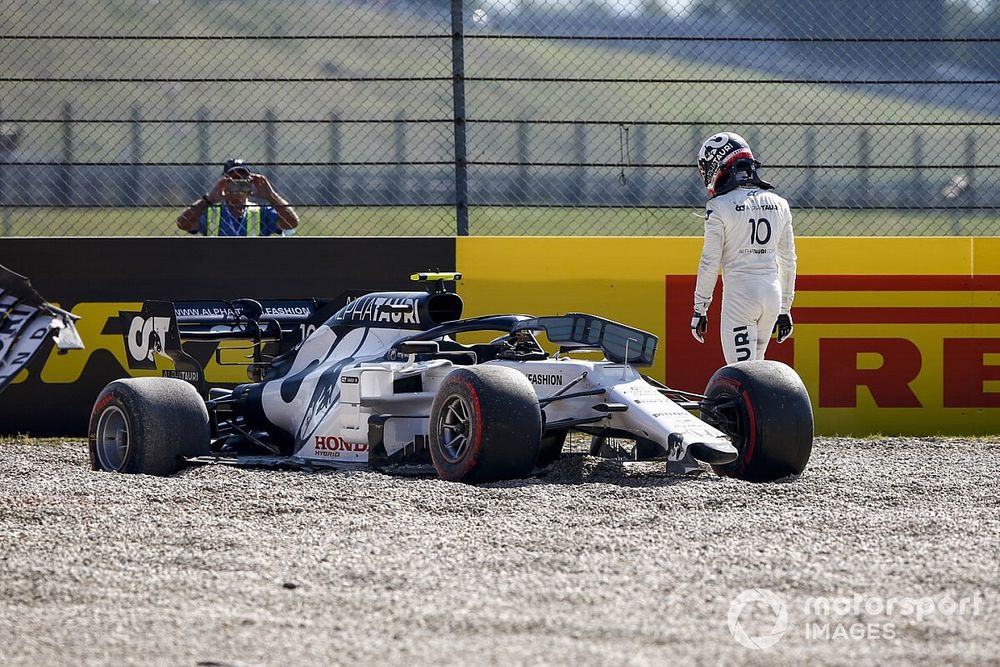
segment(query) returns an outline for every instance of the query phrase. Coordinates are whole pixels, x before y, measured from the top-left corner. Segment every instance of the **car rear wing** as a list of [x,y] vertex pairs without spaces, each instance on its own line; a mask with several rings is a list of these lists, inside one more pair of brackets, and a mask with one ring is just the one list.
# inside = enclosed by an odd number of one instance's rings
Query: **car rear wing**
[[[175,369],[163,371],[163,375],[188,381],[205,394],[203,365],[184,348],[188,344],[214,344],[216,364],[246,366],[249,379],[256,381],[262,376],[272,359],[293,349],[334,313],[351,295],[336,299],[256,300],[252,299],[188,301],[146,301],[140,311],[120,311],[119,316],[128,365],[131,370],[151,370],[156,368],[156,355],[166,356],[173,360]],[[223,361],[218,343],[223,341],[244,341],[247,346],[238,348],[249,352],[244,362]]]
[[564,352],[591,349],[602,351],[609,361],[637,366],[652,366],[659,338],[653,334],[603,318],[583,313],[568,313],[563,316],[538,317],[519,321],[512,327],[512,332],[523,329],[544,331],[550,342],[560,345],[560,350]]
[[215,340],[264,338],[268,340],[286,340],[292,347],[306,337],[320,324],[327,320],[335,311],[333,300],[302,299],[292,300],[266,300],[238,299],[233,301],[177,301],[172,303],[182,340]]

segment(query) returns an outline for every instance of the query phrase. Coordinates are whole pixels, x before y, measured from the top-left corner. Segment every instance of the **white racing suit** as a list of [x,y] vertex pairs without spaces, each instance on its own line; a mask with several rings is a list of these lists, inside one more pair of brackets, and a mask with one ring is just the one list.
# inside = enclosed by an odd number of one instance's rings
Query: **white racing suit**
[[790,208],[786,200],[771,191],[749,186],[742,186],[710,200],[706,206],[704,242],[694,297],[694,311],[705,315],[711,302],[720,266],[723,274],[723,296],[720,334],[726,363],[763,359],[774,326],[779,314],[789,314],[794,295],[796,260]]

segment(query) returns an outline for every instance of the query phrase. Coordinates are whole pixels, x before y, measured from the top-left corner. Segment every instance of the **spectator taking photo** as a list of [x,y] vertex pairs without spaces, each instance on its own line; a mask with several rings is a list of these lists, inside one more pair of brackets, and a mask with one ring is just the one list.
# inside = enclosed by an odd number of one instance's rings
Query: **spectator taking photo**
[[[177,219],[177,227],[190,233],[208,236],[261,236],[278,235],[297,228],[299,223],[298,216],[287,200],[280,195],[265,176],[255,172],[242,159],[230,159],[224,164],[223,175],[210,190],[186,208]],[[267,206],[249,202],[250,197],[267,201]]]

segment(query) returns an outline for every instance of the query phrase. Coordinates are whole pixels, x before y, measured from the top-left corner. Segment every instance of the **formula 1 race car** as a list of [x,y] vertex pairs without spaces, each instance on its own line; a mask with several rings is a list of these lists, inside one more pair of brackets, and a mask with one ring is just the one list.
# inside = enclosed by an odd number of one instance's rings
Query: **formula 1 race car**
[[[445,481],[487,482],[528,476],[558,459],[571,430],[591,435],[591,454],[667,461],[668,469],[683,472],[711,465],[718,474],[753,481],[767,481],[802,472],[809,458],[813,439],[812,409],[804,384],[789,366],[771,361],[741,362],[716,371],[703,395],[669,388],[636,370],[652,365],[658,341],[655,335],[592,315],[579,313],[545,317],[505,314],[462,319],[463,301],[448,285],[462,276],[453,272],[412,275],[428,284],[425,292],[374,292],[351,300],[327,317],[322,302],[261,303],[247,298],[210,308],[167,302],[146,302],[141,313],[121,314],[127,349],[171,358],[176,366],[163,377],[130,378],[109,383],[98,395],[89,424],[89,455],[94,469],[168,476],[186,465],[217,463],[257,466],[341,467],[429,463]],[[248,340],[250,382],[227,389],[206,387],[202,365],[183,350],[188,341]],[[538,340],[542,334],[559,351],[549,354]],[[490,342],[458,342],[469,334]]]

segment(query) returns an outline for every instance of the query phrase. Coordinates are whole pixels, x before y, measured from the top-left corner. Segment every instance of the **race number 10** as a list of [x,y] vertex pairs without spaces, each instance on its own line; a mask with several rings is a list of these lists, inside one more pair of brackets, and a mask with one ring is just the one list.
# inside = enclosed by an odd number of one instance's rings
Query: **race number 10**
[[[747,220],[751,228],[750,232],[750,245],[758,244],[761,245],[767,244],[771,237],[772,232],[770,222],[764,218],[757,220],[751,219]],[[763,237],[762,235],[763,228]]]

